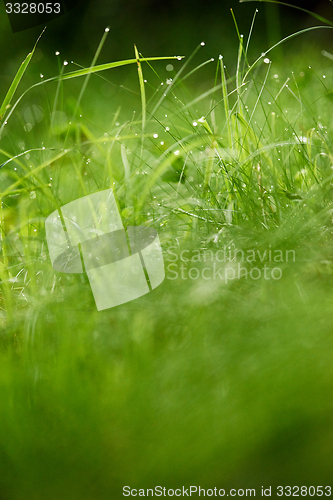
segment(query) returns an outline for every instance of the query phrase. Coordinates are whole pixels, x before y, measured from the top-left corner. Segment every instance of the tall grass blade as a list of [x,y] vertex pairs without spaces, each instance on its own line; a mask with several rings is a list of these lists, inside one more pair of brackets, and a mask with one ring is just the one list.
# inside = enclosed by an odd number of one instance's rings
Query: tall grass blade
[[[137,63],[137,59],[128,59],[130,60],[125,60],[108,63],[89,68],[85,68],[47,79],[37,83],[28,88],[25,92],[23,92],[12,107],[8,115],[8,119],[18,104],[28,91],[39,86],[50,82],[67,80],[88,75],[94,73],[127,65]],[[166,56],[165,57],[161,57],[139,58],[140,62],[154,61],[176,59],[182,58],[185,56],[174,56],[170,57]],[[0,129],[0,138],[4,127],[3,123]]]
[[13,97],[22,78],[32,58],[39,40],[44,32],[46,27],[38,38],[31,52],[30,52],[22,63],[5,97],[0,109],[0,121],[5,114],[7,109],[9,108]]
[[[110,28],[106,28],[103,35],[92,61],[91,66],[92,67],[94,67],[96,63],[101,51],[107,37]],[[80,92],[76,105],[74,115],[75,116],[78,109],[80,105],[82,98],[90,79],[91,73],[88,73],[86,77]]]
[[[257,64],[260,60],[261,60],[270,52],[283,43],[295,37],[314,30],[321,29],[331,29],[333,28],[333,24],[330,26],[317,26],[306,28],[297,32],[291,34],[281,40],[268,49],[268,50],[255,60],[253,64],[249,67],[245,74],[243,78],[243,83],[247,77],[252,70]],[[248,1],[253,1],[251,0],[245,0]]]
[[[276,0],[255,0],[257,1],[268,3],[272,3],[282,5],[293,8],[297,9],[306,13],[320,21],[325,23],[331,26],[333,26],[333,22],[314,12],[308,10],[302,7],[290,4]],[[255,1],[253,0],[239,0],[240,3],[250,2],[251,1]]]
[[225,72],[223,57],[221,54],[219,58],[220,62],[221,71],[222,85],[222,93],[223,97],[225,114],[228,132],[228,143],[230,150],[232,147],[233,143],[233,139],[231,123],[230,117],[229,102],[228,97],[227,82]]
[[141,96],[142,112],[142,133],[143,135],[145,130],[146,114],[146,100],[145,87],[143,75],[142,68],[140,61],[139,53],[137,48],[135,44],[134,47],[136,59],[138,69],[138,73],[140,89]]

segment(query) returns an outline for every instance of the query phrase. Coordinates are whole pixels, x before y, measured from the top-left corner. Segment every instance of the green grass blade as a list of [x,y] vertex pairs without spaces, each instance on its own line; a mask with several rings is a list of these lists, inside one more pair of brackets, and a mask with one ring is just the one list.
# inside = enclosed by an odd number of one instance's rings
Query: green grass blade
[[[317,26],[306,28],[297,32],[291,34],[281,40],[268,49],[268,50],[255,60],[255,61],[248,69],[245,74],[243,78],[243,83],[249,74],[259,61],[263,59],[266,55],[277,47],[281,44],[295,37],[308,32],[319,29],[332,29],[333,27],[333,23],[332,26]],[[244,0],[247,1],[253,1],[251,0]]]
[[[92,61],[91,66],[91,67],[95,67],[95,65],[102,49],[106,39],[109,32],[109,28],[106,28],[103,35]],[[77,101],[75,109],[74,116],[75,117],[77,111],[80,105],[82,98],[90,79],[91,73],[88,73],[84,82]]]
[[[333,22],[316,13],[310,11],[301,7],[276,0],[256,0],[261,2],[272,3],[281,5],[297,9],[306,13],[320,21],[325,23],[331,26],[333,26]],[[249,2],[254,0],[239,0],[241,4],[242,3]]]
[[[128,59],[130,60],[125,60],[108,63],[100,65],[90,68],[86,68],[79,70],[74,71],[63,75],[62,78],[64,80],[70,79],[87,75],[91,73],[94,73],[131,64],[137,63],[137,59]],[[140,63],[141,62],[153,61],[164,60],[177,59],[178,57],[175,56],[171,57],[161,57],[139,58]],[[44,81],[46,82],[58,80],[59,77],[54,77]]]
[[230,149],[232,148],[233,142],[233,137],[231,124],[230,117],[229,103],[228,96],[229,96],[227,88],[227,83],[225,71],[224,64],[223,56],[221,54],[219,57],[221,71],[222,87],[222,93],[224,104],[224,109],[228,132],[228,144]]
[[[30,87],[24,92],[21,95],[16,101],[9,114],[8,117],[10,116],[18,104],[21,100],[26,94],[31,89],[50,82],[57,81],[61,81],[88,75],[88,74],[95,73],[102,71],[127,65],[137,63],[137,59],[129,59],[100,65],[93,67],[80,69],[60,76],[52,77],[41,82],[36,83]],[[139,61],[141,62],[154,61],[175,59],[179,59],[185,56],[174,56],[170,57],[166,56],[164,57],[160,57],[140,58]],[[0,129],[0,138],[4,127],[3,123]]]
[[143,76],[142,67],[140,61],[139,53],[135,44],[134,47],[136,59],[138,69],[138,73],[140,89],[141,96],[142,112],[142,134],[144,134],[146,118],[146,98],[144,80]]
[[45,28],[38,38],[31,52],[30,52],[22,63],[5,97],[0,109],[0,121],[4,115],[6,111],[10,106],[12,99],[21,80],[32,58],[38,42],[45,30]]

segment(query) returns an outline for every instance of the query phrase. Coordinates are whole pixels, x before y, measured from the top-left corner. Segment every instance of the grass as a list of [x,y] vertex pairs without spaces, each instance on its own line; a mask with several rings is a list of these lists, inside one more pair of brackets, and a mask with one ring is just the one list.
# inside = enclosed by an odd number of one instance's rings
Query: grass
[[[122,487],[144,488],[160,485],[170,488],[194,484],[209,488],[257,488],[282,485],[330,485],[332,467],[332,305],[332,132],[331,109],[333,72],[330,60],[315,53],[298,54],[284,66],[275,66],[273,49],[249,63],[248,42],[239,35],[238,57],[234,77],[222,57],[197,63],[202,45],[185,61],[166,61],[176,68],[166,72],[162,58],[143,58],[136,47],[132,70],[127,85],[113,84],[108,70],[121,71],[120,62],[100,65],[67,73],[67,66],[61,66],[59,76],[43,79],[14,98],[27,63],[20,69],[4,102],[1,129],[1,328],[0,499],[91,499],[122,498]],[[83,195],[113,187],[124,225],[143,224],[156,228],[163,246],[167,278],[155,291],[130,303],[98,313],[85,275],[63,275],[53,270],[48,255],[44,226],[45,218],[58,207]],[[193,279],[192,266],[200,275],[217,264],[208,257],[227,249],[261,253],[254,262],[231,261],[221,265],[224,272],[242,264],[250,272],[253,267],[272,266],[268,251],[294,252],[295,259],[279,261],[282,279]],[[199,252],[208,259],[185,261]],[[172,252],[179,257],[173,268]],[[310,36],[307,29],[298,36]],[[100,97],[107,90],[109,99]]]

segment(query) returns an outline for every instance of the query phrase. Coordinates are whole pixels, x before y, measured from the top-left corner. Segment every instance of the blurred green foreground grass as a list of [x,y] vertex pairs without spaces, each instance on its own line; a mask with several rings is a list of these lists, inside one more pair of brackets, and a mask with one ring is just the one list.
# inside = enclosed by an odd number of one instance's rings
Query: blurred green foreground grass
[[[236,77],[230,77],[221,57],[202,66],[197,54],[188,62],[156,62],[152,68],[139,61],[139,81],[134,70],[125,87],[108,85],[109,73],[92,75],[81,100],[82,81],[56,81],[30,90],[17,105],[1,132],[1,183],[2,287],[0,373],[0,499],[122,499],[122,487],[143,488],[161,485],[170,488],[193,484],[209,488],[240,488],[283,485],[330,485],[333,466],[333,384],[332,361],[333,342],[332,153],[332,65],[320,52],[298,54],[278,68],[268,59],[275,53],[263,55],[253,67],[246,60],[246,45],[241,38]],[[44,220],[56,207],[86,194],[113,187],[125,225],[144,224],[157,228],[165,256],[166,279],[156,290],[138,300],[98,313],[86,277],[54,272],[47,253]],[[181,262],[181,252],[234,249],[267,251],[264,262],[269,265],[268,250],[295,251],[295,258],[275,265],[281,269],[281,279],[245,278],[231,280],[182,278],[171,273],[170,246],[179,258],[176,265],[201,270],[212,262]],[[264,266],[258,259],[246,267]]]

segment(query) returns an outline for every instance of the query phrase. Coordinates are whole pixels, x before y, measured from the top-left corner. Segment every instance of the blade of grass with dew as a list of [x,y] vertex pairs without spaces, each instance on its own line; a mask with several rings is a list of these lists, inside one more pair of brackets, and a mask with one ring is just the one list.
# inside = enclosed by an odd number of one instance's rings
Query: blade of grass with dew
[[256,9],[252,19],[251,27],[250,28],[248,37],[245,49],[245,55],[244,62],[247,62],[247,56],[250,43],[256,18],[258,13],[258,9]]
[[[110,28],[106,28],[97,49],[92,61],[91,66],[91,68],[95,67],[96,62],[104,45],[106,39],[108,35],[109,29]],[[90,76],[91,78],[91,73],[88,73],[83,84],[79,95],[77,101],[75,109],[73,118],[75,118],[78,109],[84,93],[89,82]]]
[[34,54],[37,45],[46,28],[45,27],[41,34],[38,38],[31,52],[30,52],[22,63],[14,78],[12,83],[4,99],[0,109],[0,121],[5,116],[6,110],[10,107],[12,99],[23,76]]
[[[130,60],[125,60],[108,63],[96,66],[92,68],[86,68],[74,71],[60,76],[52,77],[46,80],[37,83],[28,88],[25,92],[23,92],[12,107],[7,117],[7,119],[9,118],[16,107],[21,100],[26,94],[30,90],[46,83],[62,80],[67,80],[106,70],[116,68],[127,65],[137,63],[137,59],[128,59]],[[170,57],[166,56],[164,57],[160,57],[140,58],[140,62],[153,61],[166,60],[183,58],[185,56],[174,56]],[[0,138],[4,127],[4,123],[0,129]]]
[[[314,12],[308,10],[302,7],[290,4],[276,0],[255,0],[256,1],[268,3],[272,3],[281,5],[297,9],[306,13],[320,21],[325,23],[333,27],[333,22]],[[250,2],[254,0],[239,0],[240,3]]]
[[277,47],[281,44],[295,37],[314,30],[321,29],[332,29],[333,27],[333,23],[332,26],[317,26],[306,28],[297,32],[291,34],[281,40],[268,49],[268,50],[261,54],[248,69],[245,74],[243,78],[243,82],[247,77],[252,70],[257,64],[259,61],[266,57],[266,55]]
[[[244,128],[244,124],[247,123],[247,128],[242,130],[241,132],[239,140],[240,148],[238,160],[239,161],[243,160],[244,158],[250,150],[249,139],[250,139],[257,149],[260,144],[260,140],[255,133],[251,124],[256,110],[258,105],[261,100],[262,93],[266,86],[267,79],[269,74],[270,65],[265,76],[264,82],[263,82],[259,91],[257,99],[255,103],[249,120],[246,119],[243,113],[237,112],[236,117],[241,127],[241,129]],[[250,132],[250,137],[248,133],[248,132]]]
[[230,150],[232,149],[233,145],[233,136],[231,123],[230,116],[229,101],[228,96],[229,96],[227,88],[227,82],[226,78],[225,71],[223,56],[221,54],[219,57],[221,70],[222,86],[222,93],[224,105],[225,116],[227,125],[228,133],[228,143]]
[[144,80],[143,76],[142,67],[140,61],[139,53],[137,48],[135,44],[134,47],[136,59],[138,71],[140,90],[141,95],[142,115],[142,133],[144,134],[145,129],[146,115],[146,98]]
[[[196,54],[202,45],[200,44],[187,59],[185,63],[180,69],[177,73],[171,84],[167,88],[166,92],[164,92],[152,111],[150,115],[151,119],[155,118],[155,113],[174,86],[187,66]],[[179,60],[183,57],[181,56],[177,56],[175,57],[178,61]]]

